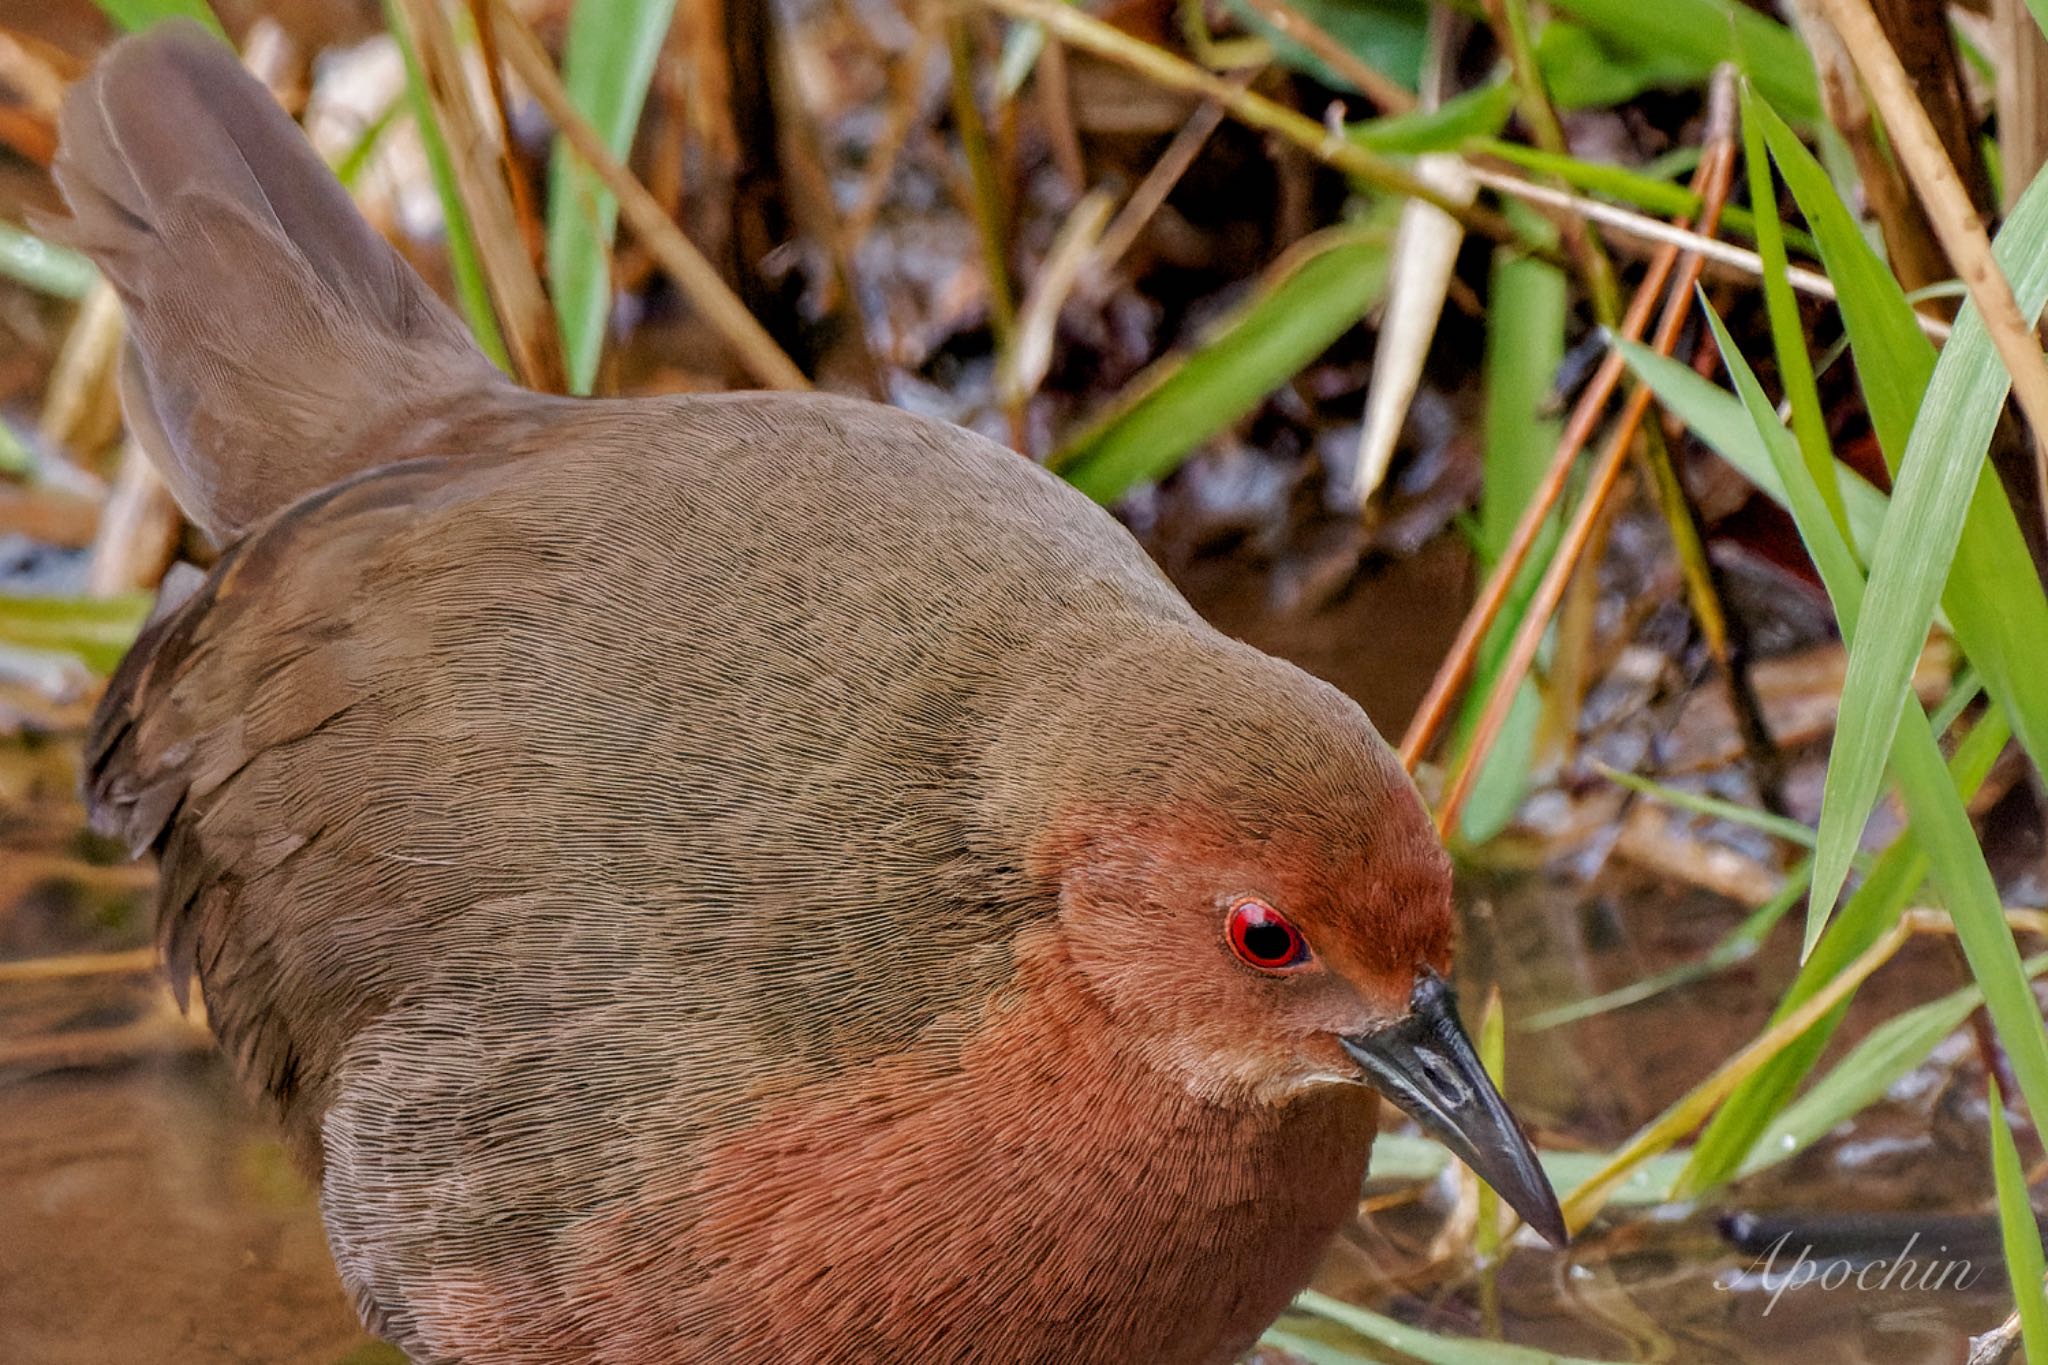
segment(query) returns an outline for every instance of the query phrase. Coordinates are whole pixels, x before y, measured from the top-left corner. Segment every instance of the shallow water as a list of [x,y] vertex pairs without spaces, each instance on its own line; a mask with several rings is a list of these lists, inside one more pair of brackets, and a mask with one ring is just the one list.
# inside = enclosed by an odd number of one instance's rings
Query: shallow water
[[[1519,1241],[1498,1271],[1499,1319],[1506,1340],[1597,1358],[1639,1361],[1893,1365],[1963,1361],[1970,1336],[1996,1326],[2010,1309],[1991,1208],[1980,1084],[1968,1039],[1959,1037],[1879,1104],[1790,1162],[1732,1186],[1708,1206],[1613,1210],[1564,1255]],[[1784,935],[1753,963],[1630,1009],[1537,1035],[1509,1033],[1509,1093],[1544,1146],[1606,1149],[1624,1139],[1756,1034],[1796,963],[1796,942]],[[1469,984],[1498,979],[1512,1020],[1697,956],[1734,922],[1732,908],[1701,893],[1615,876],[1587,888],[1533,877],[1498,880],[1464,878],[1467,938],[1463,975]],[[1462,1263],[1430,1265],[1425,1248],[1442,1223],[1441,1194],[1436,1208],[1410,1207],[1353,1230],[1334,1251],[1319,1282],[1335,1294],[1447,1333],[1486,1335],[1476,1272]],[[1829,1059],[1887,1014],[1954,987],[1957,972],[1945,944],[1914,943],[1862,993]],[[1775,1218],[1759,1244],[1738,1250],[1719,1230],[1726,1217]]]
[[[235,1093],[226,1066],[196,1022],[182,1018],[154,970],[130,968],[35,980],[0,980],[0,1361],[55,1365],[108,1365],[120,1362],[340,1362],[366,1343],[329,1263],[311,1190],[288,1166],[278,1142]],[[0,963],[52,962],[146,945],[148,873],[122,866],[112,850],[85,836],[75,792],[75,741],[64,735],[0,745]],[[32,716],[29,724],[77,721],[72,713]]]

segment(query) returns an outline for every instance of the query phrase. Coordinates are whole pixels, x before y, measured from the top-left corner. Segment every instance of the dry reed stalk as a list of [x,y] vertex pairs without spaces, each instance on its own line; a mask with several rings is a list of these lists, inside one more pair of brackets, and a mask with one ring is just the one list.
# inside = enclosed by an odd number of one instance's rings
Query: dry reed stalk
[[[1702,256],[1707,263],[1724,266],[1750,282],[1762,277],[1761,258],[1753,251],[1614,204],[1535,183],[1489,166],[1475,165],[1472,172],[1483,186],[1544,208],[1580,215],[1614,230],[1618,235],[1665,247],[1674,247]],[[1796,265],[1788,267],[1788,279],[1794,290],[1832,303],[1837,297],[1833,282],[1820,273]],[[1918,315],[1923,330],[1937,340],[1946,340],[1951,328],[1939,319]]]
[[183,515],[155,467],[136,440],[125,441],[113,484],[101,513],[88,560],[85,585],[88,596],[107,597],[154,589],[177,557]]
[[[1479,647],[1499,613],[1520,570],[1564,488],[1572,468],[1623,375],[1626,365],[1618,350],[1609,351],[1575,405],[1550,466],[1513,533],[1404,733],[1399,751],[1402,762],[1411,773],[1429,749],[1475,664]],[[1640,340],[1679,256],[1678,246],[1668,244],[1660,249],[1631,301],[1618,333],[1628,340]]]
[[1305,48],[1386,114],[1408,113],[1417,107],[1417,97],[1389,77],[1369,65],[1309,17],[1284,0],[1246,0],[1250,7],[1280,34]]
[[538,271],[545,255],[545,228],[527,176],[513,145],[511,105],[499,51],[490,0],[465,0],[477,35],[479,51],[490,91],[489,107],[494,122],[493,133],[500,152],[503,178],[509,190],[513,214],[529,258]]
[[49,444],[66,450],[79,462],[89,464],[100,455],[119,430],[119,410],[116,380],[125,330],[120,301],[104,277],[94,284],[76,313],[46,383],[38,427]]
[[[1533,663],[1544,632],[1594,532],[1653,397],[1647,386],[1638,385],[1629,397],[1592,471],[1572,518],[1519,625],[1457,771],[1449,778],[1436,816],[1440,833],[1454,828],[1488,755],[1506,723],[1519,684]],[[1688,253],[1678,265],[1677,277],[1667,295],[1652,346],[1667,357],[1676,350],[1704,262],[1700,255]],[[1735,157],[1732,137],[1724,137],[1709,145],[1695,179],[1695,188],[1704,193],[1701,226],[1709,233],[1716,227],[1731,184]]]
[[99,502],[68,489],[44,485],[22,486],[0,480],[0,535],[16,535],[67,549],[79,549],[91,545],[99,518]]
[[153,972],[159,959],[153,947],[109,952],[55,956],[0,963],[0,985],[112,975],[125,975]]
[[1102,235],[1095,254],[1096,267],[1107,270],[1124,257],[1179,182],[1223,120],[1225,110],[1213,101],[1204,101],[1182,125]]
[[1049,371],[1060,311],[1094,255],[1101,234],[1110,217],[1114,201],[1105,190],[1093,190],[1066,216],[1018,311],[1013,343],[998,365],[997,388],[998,399],[1008,408],[1019,409],[1037,390]]
[[1993,0],[1990,41],[1996,58],[1998,129],[2004,187],[2004,209],[2009,211],[2048,160],[2048,41],[2024,0]]
[[505,0],[494,0],[502,49],[510,65],[576,153],[619,201],[621,215],[699,314],[724,339],[750,374],[768,388],[807,390],[810,382],[744,305],[711,264],[671,220],[644,186],[609,152],[598,133],[575,108],[538,39]]
[[1058,40],[1048,39],[1037,62],[1034,83],[1054,165],[1073,193],[1080,195],[1087,187],[1087,168],[1075,123],[1065,47]]
[[1822,106],[1829,121],[1849,148],[1868,210],[1879,226],[1893,271],[1910,292],[1950,278],[1949,267],[1927,219],[1883,141],[1851,59],[1842,40],[1820,12],[1818,0],[1787,0],[1787,15],[1814,57]]
[[480,106],[464,53],[441,0],[392,0],[392,13],[403,21],[418,61],[432,115],[446,144],[450,166],[471,228],[484,279],[518,377],[529,387],[554,392],[566,391],[566,377],[555,316],[518,222],[498,143]]
[[2033,429],[2037,491],[2044,513],[2048,513],[2048,362],[1993,253],[1984,223],[1926,111],[1915,94],[1910,78],[1866,0],[1818,0],[1822,14],[1840,35],[1882,116],[1898,155],[1958,276],[1962,279],[2011,378],[2013,394]]

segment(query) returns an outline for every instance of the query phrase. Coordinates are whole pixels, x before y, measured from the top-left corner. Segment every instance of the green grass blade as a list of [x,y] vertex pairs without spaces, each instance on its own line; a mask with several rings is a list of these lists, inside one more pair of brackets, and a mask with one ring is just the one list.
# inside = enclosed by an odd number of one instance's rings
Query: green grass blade
[[[1419,1134],[1398,1130],[1378,1135],[1372,1151],[1371,1177],[1375,1182],[1422,1183],[1434,1179],[1457,1160],[1442,1144]],[[1609,1204],[1642,1206],[1669,1203],[1672,1184],[1682,1168],[1685,1152],[1664,1152],[1637,1165],[1626,1180],[1612,1188]],[[1577,1187],[1611,1161],[1611,1152],[1538,1150],[1539,1163],[1555,1188],[1562,1190]]]
[[37,463],[35,455],[4,417],[0,417],[0,476],[19,478],[28,476],[35,470]]
[[[1909,703],[1911,673],[1945,587],[2010,382],[1977,309],[1967,306],[1939,359],[1901,461],[1892,501],[1873,556],[1869,593],[1872,630],[1858,632],[1851,647],[1838,724],[1825,780],[1810,923],[1816,929],[1832,907],[1882,780],[1886,747]],[[2048,174],[2038,177],[2015,207],[1993,247],[2026,317],[2035,319],[2048,299]],[[1990,680],[1994,663],[1976,659]],[[2032,647],[2039,672],[2041,640]],[[1994,592],[2017,585],[1986,585]]]
[[1711,818],[1738,824],[1810,849],[1816,838],[1813,830],[1795,820],[1706,795],[1682,790],[1636,774],[1626,772],[1601,764],[1598,770],[1609,780],[1659,802]]
[[435,118],[423,75],[404,17],[397,10],[397,0],[383,0],[386,25],[402,55],[406,76],[407,95],[442,210],[444,239],[459,305],[481,350],[502,370],[510,373],[510,360],[489,294],[469,217],[458,188],[447,143]]
[[[1505,1014],[1499,989],[1495,987],[1489,993],[1482,1013],[1475,1043],[1482,1065],[1498,1092],[1505,1094]],[[1472,1248],[1482,1263],[1482,1275],[1488,1278],[1486,1291],[1490,1296],[1493,1290],[1491,1279],[1496,1269],[1494,1262],[1501,1245],[1500,1198],[1493,1188],[1482,1181],[1477,1183],[1477,1215]]]
[[1515,109],[1516,93],[1511,83],[1499,81],[1457,95],[1433,110],[1421,109],[1347,125],[1344,133],[1356,143],[1386,155],[1408,156],[1455,151],[1475,139],[1489,139],[1498,134]]
[[398,123],[402,114],[410,113],[409,102],[402,93],[392,99],[358,134],[353,142],[333,164],[334,175],[344,187],[353,191],[356,184],[389,133]]
[[[1823,263],[1838,289],[1839,305],[1875,432],[1889,469],[1896,475],[1936,362],[1935,348],[1917,323],[1912,300],[1947,289],[1939,285],[1907,294],[1868,242],[1819,162],[1765,103],[1755,99],[1748,110],[1761,127],[1786,184],[1814,229]],[[1965,648],[1992,661],[1992,693],[2013,711],[2023,741],[2048,719],[2048,680],[2031,658],[2038,641],[2048,637],[2048,596],[2019,589],[2032,575],[2031,563],[2016,520],[1996,474],[1987,467],[1980,472],[1943,604],[1952,616],[1961,613],[1957,636],[1968,637]],[[2028,661],[2022,669],[2000,666],[2005,658]]]
[[1350,1365],[1384,1359],[1381,1354],[1358,1349],[1365,1344],[1395,1352],[1426,1365],[1600,1365],[1592,1361],[1504,1343],[1442,1336],[1398,1322],[1392,1318],[1315,1291],[1304,1291],[1295,1301],[1292,1312],[1345,1329],[1359,1343],[1347,1350],[1343,1339],[1313,1329],[1298,1318],[1289,1318],[1266,1335],[1269,1341],[1315,1362],[1339,1362]]
[[[1426,47],[1427,10],[1409,0],[1293,0],[1290,7],[1335,39],[1338,44],[1394,83],[1410,91],[1416,90]],[[1225,8],[1234,20],[1269,43],[1276,62],[1305,73],[1333,89],[1352,90],[1351,82],[1323,61],[1306,46],[1279,30],[1245,0],[1225,0]]]
[[[1481,559],[1490,565],[1505,551],[1517,521],[1545,475],[1561,433],[1561,421],[1548,411],[1554,379],[1563,360],[1569,290],[1563,273],[1534,259],[1503,254],[1496,259],[1491,281],[1484,371],[1482,489],[1473,537]],[[1525,794],[1542,704],[1533,680],[1521,680],[1506,725],[1485,760],[1459,822],[1459,837],[1468,844],[1484,843],[1507,825]],[[1498,664],[1522,618],[1519,608],[1538,580],[1544,556],[1533,556],[1515,597],[1484,643],[1466,711],[1473,717],[1493,688]],[[1470,721],[1461,723],[1460,747]]]
[[97,0],[99,9],[124,30],[135,32],[171,18],[192,19],[225,38],[224,32],[206,0]]
[[[1472,137],[1463,144],[1466,151],[1488,155],[1542,175],[1550,176],[1579,191],[1668,218],[1696,218],[1705,203],[1702,195],[1688,187],[1638,169],[1596,162],[1490,137]],[[1754,240],[1757,230],[1756,216],[1747,208],[1730,204],[1722,209],[1722,228]],[[1810,255],[1818,254],[1816,243],[1804,232],[1782,224],[1780,229],[1788,246]],[[1688,161],[1696,161],[1696,149],[1685,149]]]
[[[1669,1152],[1718,1110],[1725,1110],[1729,1100],[1761,1069],[1798,1042],[1816,1024],[1841,1009],[1871,974],[1887,962],[1910,936],[1902,925],[1894,925],[1791,1014],[1778,1018],[1609,1154],[1599,1169],[1565,1194],[1561,1201],[1568,1227],[1582,1227],[1609,1202],[1618,1183],[1638,1171],[1645,1161]],[[1684,1197],[1673,1182],[1673,1197]]]
[[1719,318],[1702,298],[1701,305],[1738,393],[1776,473],[1778,483],[1807,550],[1830,595],[1845,641],[1857,635],[1865,586],[1859,564],[1791,435],[1778,421],[1776,412],[1750,367]]
[[[1840,311],[1875,432],[1889,467],[1897,473],[1937,360],[1934,346],[1918,325],[1906,293],[1866,239],[1821,166],[1788,126],[1759,99],[1745,111],[1760,127],[1786,183],[1815,234],[1828,275],[1837,285]],[[2048,639],[2048,596],[2041,591],[2023,535],[1996,472],[1986,465],[1979,470],[1941,603],[1943,616],[2039,769],[2048,770],[2048,672],[2042,651]],[[1859,545],[1875,546],[1859,534]]]
[[1937,734],[1944,734],[1983,691],[1981,675],[1967,665],[1952,678],[1950,689],[1930,721]]
[[1632,47],[1590,27],[1553,15],[1543,25],[1535,44],[1536,64],[1544,86],[1556,110],[1568,112],[1626,104],[1648,91],[1696,88],[1708,79],[1712,67],[1693,55],[1669,49]]
[[98,278],[96,268],[82,254],[54,244],[14,226],[0,223],[0,275],[51,296],[75,300],[82,299]]
[[1574,190],[1614,200],[1649,213],[1670,217],[1694,217],[1704,205],[1704,196],[1682,185],[1648,176],[1631,168],[1589,161],[1495,138],[1486,138],[1469,141],[1466,150],[1491,156],[1533,172],[1560,180]]
[[[1897,1015],[1878,1025],[1843,1059],[1764,1130],[1741,1165],[1739,1174],[1744,1177],[1789,1159],[1880,1098],[1908,1072],[1921,1063],[1982,1004],[1982,993],[1974,986],[1967,986]],[[2030,979],[2048,968],[2048,953],[2030,958],[2023,964]]]
[[1358,322],[1385,290],[1389,231],[1376,226],[1335,229],[1305,243],[1218,332],[1192,351],[1159,363],[1132,385],[1107,414],[1070,439],[1048,461],[1048,465],[1099,502],[1112,502],[1140,482],[1164,477],[1205,440],[1248,413]]
[[[1659,402],[1767,496],[1789,510],[1789,496],[1763,441],[1742,400],[1699,375],[1692,368],[1632,341],[1616,341],[1632,369],[1653,390]],[[1875,545],[1889,499],[1848,467],[1837,464],[1836,481],[1842,496],[1853,547],[1864,562]]]
[[23,596],[0,596],[0,643],[37,650],[72,654],[96,672],[111,672],[134,639],[153,602],[150,594],[123,594],[106,598]]
[[1043,25],[1035,22],[1020,21],[1011,23],[1005,34],[996,64],[996,85],[998,99],[1005,101],[1016,98],[1035,69],[1045,47],[1046,35]]
[[[1693,1196],[1732,1178],[1774,1116],[1782,1110],[1817,1061],[1846,1013],[1846,1004],[1816,1024],[1739,1085],[1702,1131],[1677,1190],[1683,1196]],[[1774,1024],[1810,999],[1893,926],[1927,879],[1928,860],[1909,830],[1884,851],[1798,971],[1771,1018]],[[1949,780],[1965,804],[1978,791],[2010,735],[2002,714],[1994,707],[1966,734],[1949,763]]]
[[[547,214],[547,265],[550,290],[557,312],[571,392],[587,395],[595,381],[612,304],[611,251],[619,211],[616,200],[559,136],[552,153]],[[572,12],[563,60],[563,80],[571,100],[596,129],[613,155],[623,160],[630,147],[660,51],[674,14],[675,0],[580,0]]]
[[[2028,983],[1994,883],[1964,806],[1947,775],[1943,758],[1918,700],[1909,698],[1889,739],[1891,760],[1915,839],[1927,856],[1929,872],[1952,916],[1960,946],[1980,988],[2031,1113],[2048,1116],[2048,1033]],[[1726,364],[1786,485],[1802,540],[1823,578],[1853,660],[1865,606],[1865,586],[1840,531],[1826,513],[1818,491],[1747,363],[1711,309],[1706,312]],[[1809,902],[1808,950],[1822,923]],[[1896,499],[1888,526],[1899,508]]]
[[2032,1208],[2025,1174],[2005,1115],[2003,1098],[1995,1078],[1988,1083],[1992,1155],[2002,1242],[2006,1266],[2020,1321],[2024,1357],[2029,1361],[2048,1361],[2048,1297],[2044,1297],[2044,1277],[2047,1273],[2038,1223]]
[[1483,481],[1475,529],[1476,549],[1491,564],[1506,550],[1520,516],[1545,476],[1561,434],[1562,422],[1551,410],[1553,385],[1564,358],[1565,327],[1569,306],[1568,283],[1559,269],[1534,259],[1502,255],[1492,271],[1484,368],[1483,423]]
[[1633,51],[1674,54],[1696,63],[1703,72],[1722,62],[1733,62],[1780,108],[1807,124],[1821,117],[1813,60],[1800,40],[1782,24],[1735,0],[1657,0],[1649,5],[1639,0],[1554,0],[1553,9],[1573,17],[1616,44]]
[[1890,467],[1896,469],[1936,364],[1936,349],[1919,326],[1903,289],[1867,240],[1853,214],[1838,195],[1824,168],[1766,102],[1753,96],[1744,103],[1744,118],[1759,129],[1785,182],[1812,230],[1822,263],[1838,291],[1838,304],[1851,342],[1872,423]]
[[[1799,452],[1828,512],[1845,536],[1847,525],[1823,410],[1806,341],[1805,327],[1789,282],[1789,266],[1780,225],[1772,212],[1759,215],[1757,242],[1769,328]],[[1745,82],[1740,94],[1742,132],[1751,203],[1759,206],[1776,204],[1778,197],[1755,108],[1757,101]]]
[[1779,892],[1754,910],[1698,958],[1639,979],[1617,989],[1540,1012],[1525,1018],[1520,1025],[1523,1032],[1539,1032],[1644,1002],[1670,990],[1698,981],[1753,957],[1759,945],[1786,914],[1803,899],[1810,875],[1810,860],[1802,859],[1787,875]]

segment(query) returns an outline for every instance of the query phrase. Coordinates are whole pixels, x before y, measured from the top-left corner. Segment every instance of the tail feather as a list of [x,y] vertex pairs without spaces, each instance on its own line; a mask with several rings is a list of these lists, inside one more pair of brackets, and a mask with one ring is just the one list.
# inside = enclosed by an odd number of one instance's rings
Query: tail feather
[[73,218],[50,225],[51,232],[93,256],[121,295],[129,315],[135,362],[123,384],[132,424],[189,517],[222,545],[299,495],[406,452],[379,443],[467,395],[500,390],[504,381],[471,342],[463,325],[362,217],[296,126],[226,47],[191,23],[173,23],[119,43],[66,98],[55,174]]

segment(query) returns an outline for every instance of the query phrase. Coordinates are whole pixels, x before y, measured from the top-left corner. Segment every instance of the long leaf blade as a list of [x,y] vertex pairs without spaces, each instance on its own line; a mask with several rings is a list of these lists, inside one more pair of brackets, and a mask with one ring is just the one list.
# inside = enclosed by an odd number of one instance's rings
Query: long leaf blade
[[1048,459],[1048,465],[1098,502],[1112,502],[1136,484],[1169,474],[1197,445],[1247,413],[1359,321],[1385,288],[1388,248],[1383,230],[1366,227],[1335,230],[1305,245],[1306,250],[1275,273],[1253,301],[1196,350],[1161,363],[1105,416],[1074,437]]
[[1734,0],[1658,0],[1653,5],[1637,0],[1556,0],[1554,7],[1631,50],[1661,50],[1686,56],[1708,69],[1722,61],[1735,62],[1777,106],[1789,110],[1804,123],[1819,118],[1820,108],[1813,61],[1798,38],[1786,26]]
[[[1846,1013],[1846,1006],[1829,1014],[1743,1082],[1709,1122],[1694,1145],[1692,1156],[1676,1188],[1680,1196],[1690,1196],[1720,1184],[1734,1175],[1774,1116],[1781,1112],[1820,1057]],[[1895,924],[1927,877],[1928,860],[1909,830],[1884,851],[1796,974],[1772,1016],[1773,1024],[1814,996]],[[1978,791],[2010,735],[2002,713],[1994,707],[1968,733],[1949,762],[1949,781],[1965,803]]]
[[[1964,956],[1980,988],[2029,1109],[2036,1117],[2048,1115],[2048,1036],[1967,811],[1948,779],[1945,763],[1918,698],[1910,698],[1886,741],[1915,838],[1928,857],[1930,872],[1949,909]],[[1853,657],[1863,618],[1877,620],[1879,629],[1891,623],[1875,617],[1859,572],[1838,527],[1829,516],[1809,471],[1771,410],[1754,375],[1717,316],[1709,309],[1706,317],[1728,366],[1788,489],[1800,535],[1823,578]],[[1899,511],[1896,498],[1887,518],[1888,527]]]
[[[1758,215],[1757,247],[1763,265],[1762,281],[1771,338],[1799,452],[1830,515],[1846,535],[1847,523],[1803,323],[1789,283],[1789,265],[1782,231],[1775,213],[1763,212]],[[1758,101],[1746,83],[1740,94],[1745,160],[1753,205],[1775,205],[1777,197],[1757,111]]]
[[98,7],[119,26],[131,32],[138,31],[172,18],[183,18],[197,21],[217,34],[225,35],[207,0],[97,0]]
[[[1315,1291],[1305,1291],[1293,1304],[1296,1311],[1337,1325],[1367,1342],[1430,1365],[1599,1365],[1583,1359],[1505,1343],[1440,1336]],[[1311,1349],[1305,1357],[1320,1361],[1371,1361],[1378,1356],[1359,1353],[1348,1356],[1312,1349],[1315,1338],[1310,1337]],[[1268,1336],[1282,1339],[1296,1335],[1283,1325]],[[1299,1350],[1291,1341],[1281,1341],[1286,1349]]]
[[2048,1297],[2044,1297],[2044,1257],[2039,1227],[2030,1202],[2026,1179],[2004,1111],[2003,1097],[1994,1078],[1989,1089],[1990,1133],[1999,1218],[2005,1260],[2021,1326],[2025,1358],[2030,1361],[2048,1360]]
[[[1810,925],[1817,930],[1838,896],[1883,776],[1885,752],[1909,699],[1912,664],[1919,655],[1951,567],[2010,381],[1978,312],[1968,305],[1939,359],[1907,445],[1892,499],[1873,557],[1868,593],[1872,630],[1858,633],[1851,649],[1837,729],[1825,780]],[[2000,233],[1994,249],[2026,317],[2037,318],[2048,299],[2048,173],[2031,184]]]
[[[1935,348],[1921,329],[1903,288],[1871,247],[1818,161],[1760,98],[1747,111],[1759,127],[1788,187],[1814,232],[1824,266],[1837,288],[1841,314],[1876,436],[1889,467],[1897,473],[1937,360]],[[2019,525],[1996,472],[1987,465],[1979,471],[1941,603],[1947,622],[2038,768],[2048,771],[2048,667],[2043,667],[2042,646],[2048,639],[2048,606]],[[1857,541],[1866,550],[1876,542],[1858,532]],[[1853,504],[1857,488],[1844,487]]]
[[[1688,366],[1637,343],[1622,340],[1617,343],[1633,370],[1654,392],[1659,402],[1762,492],[1789,511],[1789,495],[1743,401],[1699,375]],[[1876,541],[1888,501],[1885,494],[1838,461],[1836,472],[1853,546],[1865,563]]]
[[[1557,371],[1563,361],[1568,292],[1563,272],[1532,258],[1503,256],[1495,262],[1489,297],[1489,323],[1484,364],[1483,483],[1474,535],[1481,558],[1491,565],[1505,550],[1517,519],[1532,498],[1555,449],[1562,423],[1546,412]],[[1507,827],[1525,792],[1541,715],[1541,700],[1533,679],[1522,679],[1507,723],[1480,770],[1459,822],[1459,836],[1469,844],[1483,843]],[[1497,670],[1539,576],[1544,553],[1532,556],[1502,616],[1485,640],[1458,737],[1458,752],[1462,752],[1482,699],[1491,694]]]
[[[559,137],[551,157],[547,225],[547,260],[550,291],[555,304],[571,391],[588,394],[595,380],[612,303],[611,246],[618,218],[617,200]],[[563,60],[563,82],[575,106],[591,122],[615,157],[625,158],[675,9],[675,0],[581,0],[572,11]]]
[[[1741,1165],[1739,1175],[1747,1176],[1788,1159],[1880,1098],[1914,1067],[1919,1065],[1982,1004],[1982,992],[1974,986],[1964,986],[1944,997],[1924,1003],[1880,1023],[1853,1050],[1764,1130]],[[2048,969],[2048,953],[2028,959],[2024,967],[2031,978]]]

